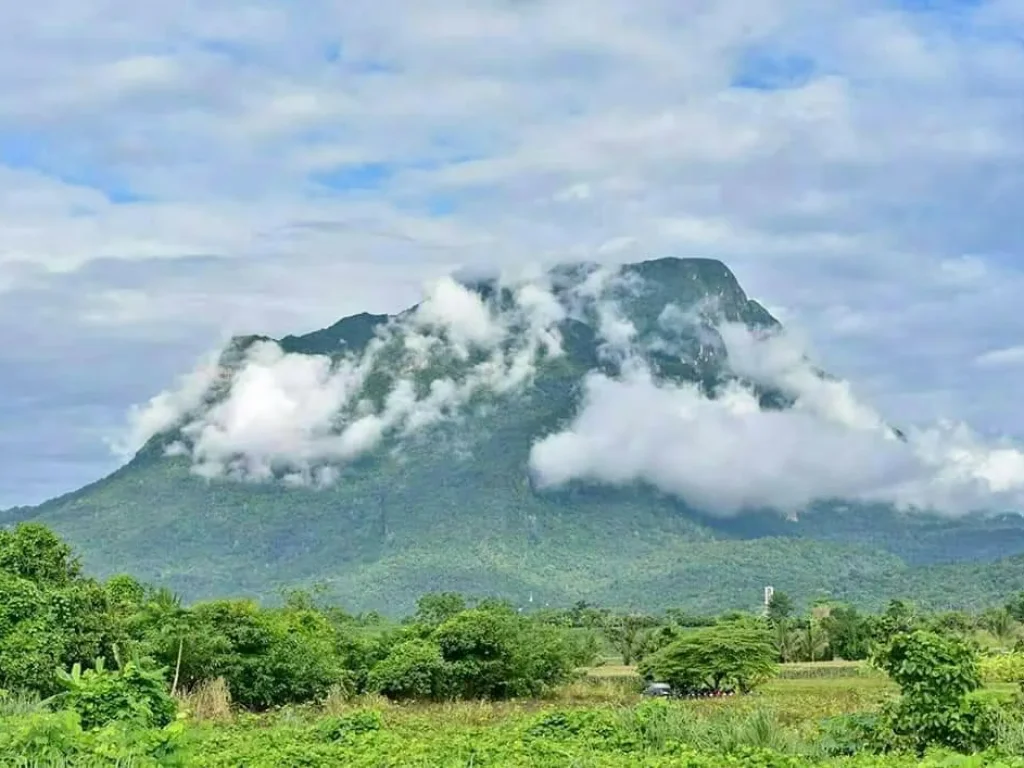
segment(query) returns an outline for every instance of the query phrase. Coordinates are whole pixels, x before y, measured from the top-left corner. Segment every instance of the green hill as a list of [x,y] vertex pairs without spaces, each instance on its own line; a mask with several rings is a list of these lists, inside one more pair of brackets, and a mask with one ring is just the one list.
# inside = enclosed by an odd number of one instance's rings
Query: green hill
[[[577,480],[554,488],[539,487],[530,447],[569,424],[579,411],[588,373],[620,378],[639,360],[660,381],[692,384],[713,398],[738,379],[753,390],[764,409],[788,409],[793,394],[734,371],[720,329],[735,323],[759,333],[779,328],[767,311],[747,297],[725,264],[709,260],[662,259],[629,265],[610,277],[588,264],[559,268],[546,277],[544,291],[488,280],[451,284],[398,317],[358,314],[321,331],[274,341],[255,336],[235,339],[221,357],[217,374],[190,396],[180,393],[160,406],[177,408],[127,465],[101,481],[39,506],[0,512],[0,519],[45,521],[78,547],[93,573],[131,572],[193,597],[233,594],[268,596],[285,585],[323,583],[350,608],[400,613],[425,591],[448,589],[556,604],[584,599],[610,605],[656,608],[672,605],[703,612],[756,605],[767,583],[805,601],[824,594],[874,607],[894,595],[908,596],[939,607],[998,600],[1024,583],[1024,528],[1017,515],[960,518],[899,514],[886,505],[817,503],[794,520],[769,510],[722,516],[637,482],[617,485]],[[285,384],[270,387],[270,370]]]

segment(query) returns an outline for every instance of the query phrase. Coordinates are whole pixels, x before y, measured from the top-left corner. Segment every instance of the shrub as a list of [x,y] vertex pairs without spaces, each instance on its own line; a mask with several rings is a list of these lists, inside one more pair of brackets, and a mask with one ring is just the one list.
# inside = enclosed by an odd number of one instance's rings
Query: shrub
[[[335,630],[321,613],[313,610],[262,610],[254,602],[222,600],[201,604],[192,610],[182,645],[181,683],[191,688],[203,681],[221,677],[226,681],[233,701],[244,707],[258,709],[319,699],[346,674],[337,655]],[[175,664],[180,640],[175,636],[172,641],[158,646],[157,658],[165,665]]]
[[435,630],[433,637],[439,648],[444,661],[449,690],[456,697],[470,699],[482,698],[495,699],[539,695],[552,686],[567,681],[574,672],[576,656],[571,641],[559,630],[529,621],[500,605],[490,609],[476,609],[465,611],[451,618]]
[[817,743],[820,750],[824,755],[832,757],[841,756],[851,756],[863,751],[888,751],[891,745],[887,741],[886,731],[878,713],[854,713],[835,716],[827,719],[820,724],[821,731]]
[[319,721],[316,728],[319,737],[327,741],[339,741],[350,736],[377,731],[383,727],[383,722],[379,713],[371,710],[361,710],[342,716],[326,717]]
[[117,672],[105,669],[102,660],[98,660],[95,669],[82,671],[79,664],[74,665],[70,673],[60,671],[59,678],[66,691],[57,699],[63,707],[78,714],[82,727],[87,730],[98,728],[114,722],[126,721],[141,727],[164,726],[173,721],[177,706],[167,691],[162,675],[157,672],[145,670],[130,662]]
[[368,683],[370,689],[395,699],[439,698],[444,695],[447,678],[445,666],[439,647],[431,641],[416,639],[403,642],[393,648],[386,658],[376,664],[369,674]]
[[975,651],[967,642],[955,636],[946,636],[924,630],[896,634],[888,644],[879,649],[874,660],[901,688],[901,698],[883,709],[883,719],[893,735],[893,746],[910,748],[921,755],[930,746],[941,746],[964,752],[971,752],[988,747],[995,739],[997,715],[993,703],[969,695],[980,687],[981,683]]

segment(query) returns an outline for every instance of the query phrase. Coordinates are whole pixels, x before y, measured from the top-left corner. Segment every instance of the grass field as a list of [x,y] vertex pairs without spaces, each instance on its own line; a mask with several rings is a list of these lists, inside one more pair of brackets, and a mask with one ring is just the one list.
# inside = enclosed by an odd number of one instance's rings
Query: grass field
[[713,768],[744,765],[798,767],[816,765],[883,766],[1024,766],[1020,758],[984,756],[934,758],[935,762],[892,756],[830,757],[822,728],[828,718],[846,713],[872,711],[897,692],[887,679],[853,664],[789,665],[781,676],[750,696],[688,701],[643,700],[638,679],[633,668],[605,664],[545,699],[494,703],[396,704],[377,697],[353,699],[330,698],[320,706],[288,709],[261,716],[220,714],[192,727],[196,747],[191,765],[213,768],[297,766],[429,766],[475,768],[486,766],[570,766],[574,768],[642,766],[684,766]]
[[[595,666],[580,680],[543,699],[505,702],[464,702],[440,704],[395,704],[381,698],[330,698],[320,706],[288,709],[265,715],[232,715],[223,709],[205,714],[191,707],[202,723],[194,728],[197,745],[195,765],[216,768],[243,765],[253,768],[275,765],[556,766],[715,765],[719,763],[672,761],[693,749],[699,755],[745,754],[759,748],[790,757],[792,766],[822,759],[815,744],[822,721],[830,716],[874,709],[896,691],[884,676],[866,673],[857,664],[790,665],[783,675],[751,696],[689,701],[644,701],[639,692],[641,685],[634,668],[617,665]],[[324,740],[325,729],[344,734],[335,740]],[[775,765],[743,761],[723,764]],[[300,744],[308,756],[299,759]]]
[[[503,702],[395,703],[378,696],[347,697],[338,692],[320,703],[288,707],[256,715],[231,708],[225,688],[214,685],[180,698],[182,731],[188,757],[183,761],[134,763],[130,765],[175,765],[205,768],[255,768],[348,766],[374,768],[405,766],[451,768],[519,767],[540,768],[625,768],[629,766],[712,768],[735,766],[800,768],[825,765],[868,768],[924,765],[963,768],[985,766],[1024,767],[1024,732],[1010,735],[999,743],[1003,752],[963,758],[944,754],[921,762],[916,758],[864,754],[851,758],[836,756],[834,743],[829,741],[828,720],[834,716],[875,711],[898,692],[886,677],[858,663],[785,664],[780,675],[751,695],[701,700],[648,700],[640,696],[641,682],[634,667],[606,664],[591,668],[578,680],[543,698]],[[1002,684],[991,689],[1010,693],[1015,686]]]

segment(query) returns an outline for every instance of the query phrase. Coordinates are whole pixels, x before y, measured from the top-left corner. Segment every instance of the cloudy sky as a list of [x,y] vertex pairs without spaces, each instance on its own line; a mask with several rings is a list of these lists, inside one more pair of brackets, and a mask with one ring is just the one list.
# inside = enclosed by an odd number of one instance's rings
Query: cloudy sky
[[1024,193],[1024,0],[481,0],[473,5],[439,0],[130,3],[125,0],[44,0],[0,5],[0,505],[37,502],[99,477],[120,462],[107,446],[124,428],[128,407],[151,397],[233,332],[282,334],[318,328],[352,312],[398,310],[419,297],[423,280],[464,265],[497,266],[582,258],[612,262],[664,255],[721,257],[748,291],[808,338],[824,366],[850,380],[861,395],[899,424],[963,418],[982,434],[1024,436],[1017,386],[1024,371],[1024,229],[1017,218]]

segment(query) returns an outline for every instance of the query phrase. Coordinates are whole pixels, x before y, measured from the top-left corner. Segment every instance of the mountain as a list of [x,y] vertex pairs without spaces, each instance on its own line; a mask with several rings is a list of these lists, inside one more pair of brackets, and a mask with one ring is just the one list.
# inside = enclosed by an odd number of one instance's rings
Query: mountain
[[[829,393],[842,384],[772,343],[783,332],[777,320],[747,295],[724,263],[702,259],[657,259],[609,270],[588,264],[562,266],[528,280],[450,279],[439,281],[420,304],[396,316],[358,314],[316,332],[275,340],[260,336],[236,337],[213,364],[201,368],[136,414],[142,446],[128,464],[96,483],[41,505],[0,512],[0,521],[38,520],[52,526],[79,549],[89,570],[102,575],[125,572],[171,587],[189,598],[245,594],[268,597],[284,586],[322,584],[351,609],[401,613],[423,592],[446,589],[557,605],[583,599],[609,605],[708,611],[756,605],[767,583],[805,601],[823,594],[873,607],[896,595],[943,607],[997,601],[1024,582],[1024,525],[1019,515],[901,513],[885,498],[862,497],[849,503],[800,495],[808,462],[836,459],[801,456],[785,477],[763,477],[743,463],[724,481],[712,475],[740,449],[737,441],[713,451],[722,431],[751,409],[808,428],[806,387]],[[640,433],[663,429],[677,411],[710,409],[708,420],[693,414],[689,453],[673,453]],[[907,437],[883,424],[870,433],[883,459]],[[836,419],[850,421],[859,436],[871,418],[849,408],[822,417],[833,440]],[[784,445],[757,432],[736,437],[762,441],[761,453],[783,452]],[[824,491],[851,489],[845,472],[832,472]],[[668,411],[650,410],[663,397]]]

